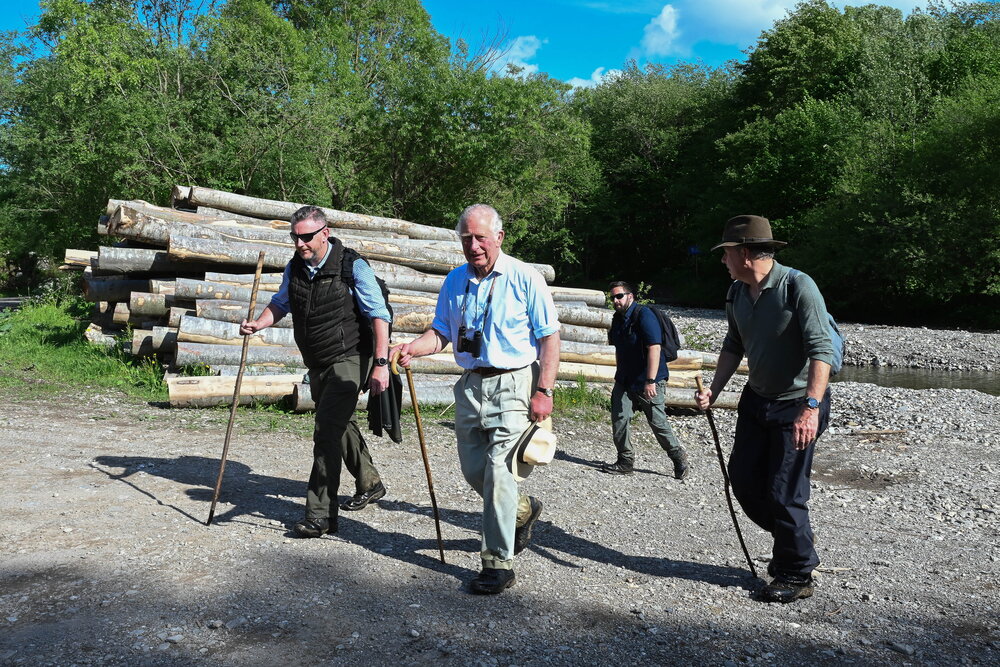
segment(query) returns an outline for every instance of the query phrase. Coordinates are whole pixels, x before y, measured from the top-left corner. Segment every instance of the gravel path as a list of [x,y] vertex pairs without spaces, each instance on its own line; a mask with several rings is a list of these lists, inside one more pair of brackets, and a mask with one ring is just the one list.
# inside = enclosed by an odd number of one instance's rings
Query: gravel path
[[[678,482],[644,422],[637,422],[637,474],[626,478],[603,475],[594,466],[614,456],[607,417],[556,415],[561,449],[554,464],[533,473],[524,486],[546,503],[533,543],[517,560],[517,585],[496,598],[470,596],[463,587],[478,569],[479,502],[458,471],[449,414],[424,409],[425,428],[444,533],[447,565],[439,562],[417,439],[411,420],[402,446],[374,438],[373,450],[389,491],[377,505],[341,518],[341,533],[318,540],[293,539],[286,528],[301,516],[310,448],[305,438],[310,418],[303,415],[294,429],[254,426],[240,413],[216,526],[204,526],[228,414],[225,410],[180,410],[131,404],[118,395],[51,393],[42,385],[0,390],[4,478],[0,499],[0,665],[380,665],[856,664],[861,665],[1000,664],[999,397],[963,390],[899,390],[846,382],[834,385],[834,422],[815,453],[812,503],[822,563],[816,597],[785,606],[757,603],[726,507],[711,436],[704,415],[680,412],[671,418],[695,465],[691,479]],[[741,521],[759,571],[765,569],[770,544],[756,527]],[[720,409],[715,415],[724,438],[732,432],[735,414]]]

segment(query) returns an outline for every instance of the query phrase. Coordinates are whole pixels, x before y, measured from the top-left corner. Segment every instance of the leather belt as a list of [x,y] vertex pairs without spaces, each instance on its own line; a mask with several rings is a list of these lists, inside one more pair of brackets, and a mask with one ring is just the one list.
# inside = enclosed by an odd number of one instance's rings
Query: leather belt
[[492,377],[503,374],[512,372],[521,369],[507,369],[491,367],[477,367],[470,370],[470,372],[478,374],[485,378]]

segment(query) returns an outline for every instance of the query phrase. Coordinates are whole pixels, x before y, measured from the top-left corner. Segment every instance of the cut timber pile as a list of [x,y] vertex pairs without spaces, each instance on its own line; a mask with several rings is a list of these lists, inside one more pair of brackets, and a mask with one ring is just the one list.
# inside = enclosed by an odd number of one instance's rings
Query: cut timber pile
[[[110,345],[128,328],[132,328],[131,353],[137,356],[155,356],[167,363],[171,406],[213,406],[231,402],[243,339],[237,325],[247,314],[256,260],[263,250],[265,267],[255,308],[258,315],[279,288],[282,271],[294,252],[288,219],[302,204],[253,198],[199,187],[177,186],[172,193],[172,209],[137,200],[110,200],[97,230],[110,241],[95,250],[67,250],[63,269],[85,271],[85,296],[95,303],[93,322],[86,335],[89,340]],[[401,220],[324,209],[336,236],[363,255],[389,286],[394,315],[393,343],[411,340],[430,326],[438,293],[448,270],[466,263],[454,231]],[[563,327],[560,381],[614,382],[615,350],[606,344],[611,315],[601,291],[561,286],[550,286]],[[247,357],[247,376],[242,383],[242,402],[289,402],[298,410],[312,410],[312,400],[303,378],[303,360],[293,340],[290,314],[275,326],[252,335]],[[450,402],[450,387],[460,370],[449,351],[414,362],[418,395],[426,394],[429,402]],[[704,362],[701,352],[684,352],[671,366],[669,402],[689,407],[691,390]],[[556,279],[553,266],[532,264],[550,284]],[[200,367],[202,375],[193,377],[176,374],[184,367]]]

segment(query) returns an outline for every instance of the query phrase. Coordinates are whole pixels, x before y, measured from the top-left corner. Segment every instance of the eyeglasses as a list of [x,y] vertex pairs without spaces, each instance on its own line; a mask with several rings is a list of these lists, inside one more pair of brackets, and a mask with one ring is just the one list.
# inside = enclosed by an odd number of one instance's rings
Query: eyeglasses
[[328,227],[322,227],[322,228],[309,232],[297,234],[294,232],[290,232],[290,236],[293,242],[300,240],[305,243],[311,242],[316,235]]
[[623,298],[627,295],[632,293],[626,292],[621,292],[623,293],[613,294],[611,296],[613,300],[618,300]]

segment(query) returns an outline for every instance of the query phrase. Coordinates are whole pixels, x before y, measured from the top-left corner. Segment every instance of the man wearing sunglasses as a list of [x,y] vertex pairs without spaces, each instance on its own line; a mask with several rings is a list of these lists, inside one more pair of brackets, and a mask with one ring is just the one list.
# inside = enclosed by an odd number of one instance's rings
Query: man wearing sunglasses
[[615,312],[608,341],[615,346],[617,367],[611,400],[613,440],[617,451],[617,461],[603,466],[603,472],[618,475],[633,475],[635,453],[631,440],[630,429],[632,417],[636,408],[644,413],[654,435],[673,463],[675,479],[684,479],[689,471],[688,458],[667,420],[665,409],[665,388],[669,374],[665,356],[662,352],[663,332],[658,318],[649,308],[636,303],[631,285],[623,280],[610,283],[610,294]]
[[[247,336],[270,326],[291,312],[296,343],[308,368],[312,395],[315,402],[314,459],[308,486],[305,517],[292,528],[300,537],[317,537],[338,531],[338,508],[337,500],[342,460],[355,479],[356,494],[338,507],[354,512],[385,495],[386,490],[354,418],[359,392],[368,376],[373,355],[375,365],[368,383],[373,397],[386,390],[389,380],[387,361],[390,314],[372,268],[361,258],[354,259],[350,283],[344,280],[343,258],[352,256],[339,239],[331,236],[323,210],[314,206],[304,206],[291,217],[291,235],[296,252],[285,268],[280,289],[257,319],[241,323],[241,333]],[[366,318],[374,335],[369,337]]]

